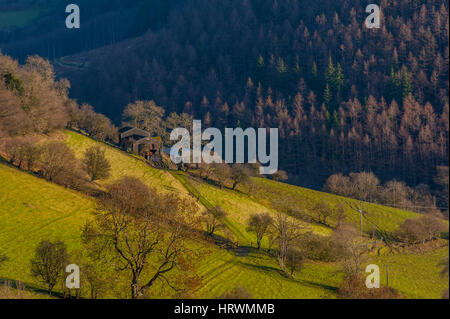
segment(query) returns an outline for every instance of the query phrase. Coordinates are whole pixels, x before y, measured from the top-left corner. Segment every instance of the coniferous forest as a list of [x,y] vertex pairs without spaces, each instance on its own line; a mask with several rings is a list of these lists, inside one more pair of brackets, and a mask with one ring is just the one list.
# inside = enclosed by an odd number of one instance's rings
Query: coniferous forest
[[[305,4],[300,1],[252,0],[234,1],[176,0],[154,6],[154,1],[143,1],[125,10],[123,1],[97,5],[89,10],[93,15],[104,7],[110,7],[111,21],[99,18],[98,26],[123,30],[115,41],[104,34],[105,43],[95,38],[101,32],[93,32],[91,24],[78,35],[66,37],[56,35],[27,48],[23,41],[10,51],[28,53],[33,51],[50,58],[60,58],[51,47],[65,48],[59,41],[72,41],[67,52],[82,51],[74,60],[86,61],[80,69],[61,63],[58,71],[72,82],[71,96],[95,106],[97,110],[120,124],[123,108],[132,101],[152,99],[169,113],[173,111],[188,113],[212,126],[275,127],[280,128],[282,168],[290,173],[293,183],[318,187],[330,175],[337,172],[372,171],[383,180],[396,178],[414,186],[424,183],[432,186],[437,166],[448,162],[448,1],[437,0],[427,1],[413,0],[381,1],[382,21],[380,29],[368,29],[364,27],[366,1],[322,1]],[[119,19],[117,15],[131,11],[137,8],[135,16]],[[85,50],[104,44],[111,45],[90,52]],[[161,12],[157,20],[150,18],[155,11]],[[83,45],[76,37],[83,38],[90,46]]]
[[123,108],[131,101],[150,98],[169,112],[186,112],[212,126],[275,127],[280,129],[281,145],[280,152],[282,168],[290,173],[296,183],[312,186],[322,185],[325,178],[335,172],[372,171],[384,180],[396,178],[414,186],[421,183],[432,184],[437,166],[448,162],[448,1],[382,1],[383,13],[381,29],[364,28],[365,1],[323,1],[304,4],[300,1],[242,1],[238,7],[234,1],[198,1],[186,1],[171,11],[161,31],[149,31],[129,44],[120,44],[99,50],[83,70],[62,69],[62,74],[71,78],[74,96],[92,103],[100,111],[120,123]]

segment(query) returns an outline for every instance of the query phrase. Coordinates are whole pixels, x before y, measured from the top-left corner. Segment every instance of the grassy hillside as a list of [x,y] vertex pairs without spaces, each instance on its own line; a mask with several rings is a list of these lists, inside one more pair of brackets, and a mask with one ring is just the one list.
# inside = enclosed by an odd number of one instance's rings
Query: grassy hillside
[[[229,189],[220,189],[182,172],[173,172],[191,192],[200,196],[200,202],[206,206],[221,206],[228,214],[226,225],[233,233],[241,245],[255,244],[255,238],[245,230],[247,220],[251,213],[265,212],[274,213],[273,202],[278,198],[282,198],[287,207],[294,207],[310,214],[313,206],[321,200],[332,206],[339,204],[344,205],[347,220],[359,227],[360,216],[353,208],[360,203],[355,200],[260,178],[253,178],[256,187],[249,196],[239,191],[233,191]],[[390,266],[390,286],[397,290],[404,296],[411,298],[440,298],[444,289],[448,288],[448,282],[440,276],[440,269],[438,265],[442,260],[444,256],[448,256],[448,246],[423,253],[406,252],[399,254],[388,254],[388,249],[382,250],[386,255],[369,257],[370,263],[374,263],[380,266],[382,283],[386,284],[386,265]],[[319,289],[324,289],[321,293],[334,296],[342,276],[337,264],[309,263],[294,282],[297,287],[302,287],[301,294],[294,289],[290,293],[297,298],[317,298],[317,290],[311,291],[306,288],[308,283]],[[375,225],[385,232],[394,232],[405,219],[421,216],[416,213],[375,204],[363,203],[363,210],[367,213],[364,218],[364,230],[369,231],[371,226]],[[282,285],[284,289],[278,290],[269,282],[279,280],[280,276],[276,277],[277,264],[272,260],[268,259],[261,261],[250,254],[248,258],[244,258],[247,266],[259,269],[265,275],[260,279],[266,285],[257,286],[251,291],[256,295],[260,292],[271,295],[270,290],[275,290],[278,297],[287,298],[284,294],[290,290],[288,280]],[[234,276],[232,269],[236,270],[237,264],[243,265],[239,259],[232,262],[221,256],[216,259],[215,263],[224,265],[220,268],[226,270],[220,276],[227,276],[226,280],[240,284],[240,280],[246,283],[245,276]],[[331,229],[321,225],[302,223],[312,231],[324,235],[331,233]],[[224,289],[223,285],[215,286],[213,280],[202,289]],[[251,282],[252,278],[247,280],[249,285],[241,284],[246,287],[252,287]],[[255,264],[256,259],[265,265]],[[448,241],[443,241],[443,245],[447,245]],[[263,241],[263,247],[267,244]]]
[[[225,188],[221,189],[201,180],[194,178],[183,172],[172,172],[192,193],[200,195],[200,202],[206,207],[212,207],[219,206],[228,213],[225,222],[226,226],[234,235],[241,245],[255,245],[255,240],[254,236],[246,231],[247,222],[251,214],[267,212],[274,217],[276,212],[268,203],[262,203],[247,195],[239,191],[235,191]],[[302,223],[306,230],[309,230],[319,234],[326,235],[330,233],[330,229],[320,225]],[[266,242],[264,240],[261,246],[265,247]]]
[[234,287],[238,286],[244,287],[256,298],[310,299],[323,298],[337,298],[336,291],[342,278],[342,274],[336,274],[336,268],[332,264],[312,263],[305,265],[305,269],[294,279],[287,278],[283,275],[274,259],[255,253],[251,253],[246,257],[237,257],[227,252],[219,250],[215,250],[213,254],[206,259],[199,269],[199,273],[203,278],[203,285],[197,293],[198,297],[203,298],[212,298],[220,296]]
[[[80,228],[89,217],[94,207],[94,202],[85,196],[45,181],[4,164],[0,164],[0,250],[7,255],[9,259],[0,269],[0,279],[16,280],[24,282],[27,286],[39,289],[44,288],[30,276],[30,262],[37,244],[40,240],[47,239],[64,241],[70,250],[80,249]],[[306,276],[302,285],[281,275],[274,261],[257,254],[246,257],[237,257],[234,253],[221,250],[213,245],[207,245],[211,253],[202,263],[198,273],[203,277],[204,286],[197,293],[198,297],[210,298],[219,296],[237,285],[246,287],[258,298],[308,298],[335,297],[334,291],[335,287],[323,287],[328,280],[333,280],[332,267],[324,266],[322,271],[312,270],[313,276]],[[317,285],[309,283],[306,277],[310,277],[309,281],[317,281]]]
[[[331,194],[303,188],[266,179],[259,178],[255,178],[254,181],[257,185],[256,190],[251,194],[260,202],[269,205],[273,202],[281,198],[286,207],[294,209],[298,209],[309,215],[312,215],[311,210],[317,202],[323,201],[333,207],[341,203],[344,208],[347,220],[359,226],[360,220],[360,215],[354,208],[360,206],[360,202],[356,200],[343,197]],[[384,231],[389,232],[395,231],[400,224],[405,220],[411,218],[419,217],[420,215],[416,213],[394,208],[368,203],[362,203],[362,209],[367,213],[364,217],[365,221],[363,225],[365,231],[369,231],[374,224]]]
[[0,250],[10,259],[0,267],[0,279],[18,280],[32,286],[38,285],[30,275],[30,260],[34,253],[34,249],[41,240],[47,239],[64,241],[70,250],[80,248],[80,228],[89,217],[94,208],[94,201],[83,195],[48,182],[0,163]]
[[[253,178],[254,188],[248,195],[246,190],[236,191],[226,188],[221,189],[183,172],[173,172],[174,176],[196,197],[200,195],[200,202],[207,207],[221,206],[228,214],[226,222],[228,227],[242,244],[249,245],[254,237],[245,230],[248,219],[252,213],[268,212],[274,216],[275,212],[274,207],[279,207],[281,202],[283,207],[282,211],[289,209],[299,210],[314,218],[312,209],[319,201],[323,201],[332,207],[341,204],[345,211],[347,221],[360,228],[360,214],[354,209],[360,206],[359,201],[331,194],[303,188],[262,178]],[[393,233],[405,219],[420,217],[417,213],[369,203],[363,203],[362,208],[365,212],[363,223],[364,231],[369,232],[373,227],[387,233]],[[302,222],[306,229],[322,235],[327,235],[331,233],[330,228],[320,224]]]
[[[90,216],[95,204],[93,200],[76,192],[68,190],[11,167],[0,162],[0,250],[10,258],[0,269],[0,278],[23,281],[30,287],[44,288],[29,275],[29,261],[38,242],[43,239],[63,240],[71,251],[80,247],[80,228]],[[142,161],[115,148],[67,130],[62,137],[80,158],[85,149],[92,145],[100,144],[105,147],[107,156],[111,162],[113,174],[109,180],[101,182],[101,186],[123,175],[134,175],[149,185],[164,191],[173,191],[185,195],[189,193],[198,198],[200,204],[208,208],[220,206],[228,213],[226,225],[240,245],[247,246],[255,242],[254,236],[246,231],[246,223],[251,213],[268,212],[274,215],[273,201],[281,197],[286,204],[308,212],[318,200],[323,200],[332,205],[344,202],[348,219],[359,224],[359,216],[349,207],[357,201],[259,178],[253,180],[256,186],[249,196],[244,192],[218,188],[183,172],[155,170]],[[234,252],[221,249],[214,245],[204,243],[211,253],[202,260],[198,271],[203,283],[195,296],[203,298],[216,298],[238,285],[244,287],[256,298],[337,298],[336,292],[343,277],[338,264],[309,262],[295,279],[285,277],[279,269],[276,259],[249,249],[247,257],[239,257]],[[390,286],[396,288],[404,295],[411,298],[439,298],[444,288],[448,287],[448,282],[440,278],[438,264],[444,256],[448,256],[448,246],[421,253],[404,252],[393,254],[385,252],[380,256],[372,256],[370,262],[380,265],[383,283],[385,279],[385,264],[390,266]],[[403,220],[420,215],[413,213],[366,203],[364,209],[368,212],[367,216],[386,231],[394,231]],[[317,233],[327,236],[332,230],[322,225],[304,222],[304,226]],[[167,290],[160,297],[169,297],[174,294]],[[445,246],[448,241],[441,241]]]
[[169,172],[152,168],[144,162],[141,158],[133,156],[113,147],[103,143],[95,141],[83,135],[70,131],[64,131],[64,137],[66,142],[73,150],[78,158],[82,158],[86,149],[92,146],[99,145],[106,149],[106,156],[110,162],[111,166],[111,175],[109,179],[98,183],[102,184],[106,184],[121,177],[126,175],[136,177],[140,179],[149,186],[157,188],[161,191],[172,191],[183,194],[187,194],[186,190]]
[[372,262],[379,265],[381,274],[381,283],[386,285],[386,271],[389,270],[389,286],[400,291],[401,293],[409,298],[418,298],[422,299],[441,298],[444,289],[448,289],[449,285],[448,279],[443,278],[439,275],[442,269],[439,265],[444,256],[448,256],[450,247],[446,246],[422,254],[418,253],[413,253],[391,254],[373,258]]

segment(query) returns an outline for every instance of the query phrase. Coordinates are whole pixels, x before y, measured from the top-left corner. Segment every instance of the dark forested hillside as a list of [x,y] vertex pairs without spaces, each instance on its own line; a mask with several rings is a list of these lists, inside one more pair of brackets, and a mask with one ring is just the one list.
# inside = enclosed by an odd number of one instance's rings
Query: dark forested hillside
[[[0,0],[0,46],[3,52],[13,56],[23,62],[29,54],[35,54],[52,59],[116,43],[128,38],[141,35],[148,29],[157,30],[166,22],[170,9],[182,1],[178,0],[80,0],[74,1],[80,8],[82,25],[81,29],[68,29],[64,26],[67,15],[64,10],[70,2],[55,0]],[[2,23],[1,19],[10,21]]]
[[381,29],[366,29],[364,25],[366,1],[329,1],[223,0],[219,1],[190,0],[181,8],[172,10],[165,26],[158,32],[150,31],[131,46],[114,46],[97,52],[88,67],[77,73],[65,73],[72,79],[74,96],[93,103],[100,111],[118,121],[126,104],[137,99],[153,99],[168,111],[185,111],[203,119],[209,125],[222,126],[229,125],[278,127],[281,131],[281,165],[292,174],[299,176],[299,183],[320,185],[330,173],[341,171],[372,170],[383,179],[395,177],[413,184],[432,182],[436,166],[448,161],[448,1],[437,0],[427,1],[410,0],[381,1],[383,16]]
[[[161,1],[139,1],[139,19],[129,19],[124,16],[114,20],[128,30],[128,36],[148,30],[144,36],[126,42],[106,41],[117,44],[57,61],[56,66],[59,75],[69,78],[72,83],[71,95],[81,101],[86,101],[119,124],[126,104],[139,99],[154,100],[168,112],[184,111],[204,120],[205,125],[277,127],[281,130],[280,166],[289,172],[293,182],[319,187],[331,173],[370,170],[383,180],[396,178],[414,185],[422,183],[432,185],[437,165],[446,164],[448,157],[448,0],[382,0],[379,4],[383,13],[381,29],[367,29],[364,24],[367,14],[365,8],[369,1],[341,0],[304,1],[300,0],[184,0],[161,7]],[[110,5],[117,10],[123,2],[114,1]],[[80,32],[92,31],[89,23]]]

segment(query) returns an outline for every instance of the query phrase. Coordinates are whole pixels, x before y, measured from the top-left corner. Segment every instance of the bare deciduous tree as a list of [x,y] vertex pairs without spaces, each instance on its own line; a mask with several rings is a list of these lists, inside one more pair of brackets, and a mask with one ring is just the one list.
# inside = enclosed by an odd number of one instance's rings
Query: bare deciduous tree
[[399,226],[398,235],[401,239],[410,244],[419,243],[423,243],[439,238],[440,234],[446,227],[442,220],[436,216],[428,214],[419,218],[409,219],[405,221]]
[[123,113],[125,124],[145,130],[153,134],[163,136],[165,132],[165,127],[164,123],[163,118],[165,111],[162,107],[158,106],[154,101],[136,101],[136,102],[128,104]]
[[226,212],[220,207],[218,206],[214,208],[215,209],[205,211],[203,214],[203,218],[202,218],[205,224],[206,228],[206,232],[208,236],[213,236],[216,231],[221,228],[223,228],[223,220],[226,216]]
[[286,266],[290,272],[290,276],[293,277],[295,273],[296,272],[300,271],[303,265],[304,261],[304,255],[302,251],[297,247],[291,247],[288,251],[286,258]]
[[214,166],[210,164],[202,163],[198,165],[200,166],[199,167],[200,177],[206,180],[209,180],[210,178],[210,177],[214,171]]
[[232,181],[232,190],[236,189],[237,185],[242,184],[243,184],[249,181],[249,174],[245,166],[241,164],[236,164],[231,167],[231,171],[230,178]]
[[324,185],[324,191],[329,192],[334,194],[346,196],[349,195],[350,183],[351,185],[350,180],[347,176],[342,175],[344,174],[338,173],[340,174],[334,174],[329,177],[326,181]]
[[108,278],[103,270],[98,264],[92,263],[84,263],[81,267],[82,270],[81,275],[83,280],[84,278],[88,285],[90,299],[94,299],[101,298],[106,292],[110,288],[110,284],[109,282],[110,278]]
[[320,201],[316,203],[312,210],[317,216],[317,221],[322,224],[327,225],[327,218],[333,215],[334,212],[332,208],[327,203],[322,200],[320,200]]
[[403,297],[394,289],[381,286],[380,288],[374,289],[367,289],[365,282],[365,277],[360,274],[350,274],[345,277],[340,286],[338,292],[340,298],[357,299],[398,299]]
[[343,224],[335,230],[332,236],[333,242],[337,250],[338,255],[344,262],[344,269],[347,274],[359,274],[361,267],[362,263],[366,260],[366,255],[369,248],[369,244],[366,238],[362,237],[353,225],[349,224]]
[[45,178],[51,181],[53,181],[65,173],[69,173],[74,172],[78,165],[76,158],[73,152],[64,142],[56,141],[52,141],[43,146],[42,150],[41,165]]
[[377,194],[380,181],[372,172],[362,172],[358,173],[350,173],[351,185],[352,183],[354,196],[365,201],[373,201]]
[[38,144],[38,139],[33,137],[16,137],[11,139],[7,140],[6,145],[6,150],[10,157],[10,163],[15,164],[20,168],[24,165],[27,170],[32,170],[34,166],[35,162],[39,161],[40,155],[40,148]]
[[249,219],[248,222],[247,230],[255,233],[256,237],[257,244],[257,248],[260,249],[261,245],[261,242],[263,238],[267,233],[269,229],[273,223],[273,220],[271,216],[267,213],[262,213],[264,214],[252,214]]
[[40,242],[35,251],[35,257],[31,261],[31,275],[38,278],[47,285],[49,293],[51,294],[54,287],[61,278],[65,270],[65,266],[67,265],[68,257],[66,246],[64,243],[60,242],[55,243],[45,240]]
[[165,140],[168,145],[172,145],[176,141],[170,141],[170,137],[169,139],[170,133],[167,131],[170,131],[176,128],[183,128],[187,129],[192,134],[193,117],[186,113],[182,113],[180,114],[173,112],[168,115],[165,121],[165,127],[166,131],[164,137]]
[[[158,280],[176,290],[191,289],[200,281],[193,271],[195,257],[197,253],[188,246],[187,241],[197,236],[194,226],[199,222],[195,219],[196,203],[172,195],[159,194],[156,190],[149,188],[137,179],[129,177],[125,177],[120,180],[108,186],[106,194],[100,198],[99,209],[95,222],[88,222],[85,226],[83,232],[83,240],[92,254],[102,255],[107,258],[105,254],[109,253],[112,262],[116,265],[118,270],[127,271],[130,276],[131,298],[140,298]],[[176,269],[179,275],[176,286],[172,283],[168,275]]]
[[230,173],[230,168],[227,164],[223,163],[224,164],[212,164],[214,168],[214,176],[217,181],[217,182],[219,185],[222,189],[226,182],[230,177],[231,171]]
[[286,269],[286,259],[288,255],[289,249],[292,247],[296,240],[300,238],[300,231],[302,228],[297,221],[293,218],[285,214],[278,212],[275,219],[274,223],[274,227],[276,231],[277,235],[278,251],[278,259],[280,267],[284,270]]
[[277,172],[272,175],[272,179],[278,181],[286,181],[290,178],[289,177],[286,171],[282,170],[278,170]]
[[76,118],[78,127],[86,131],[89,135],[95,139],[104,141],[106,140],[110,140],[117,143],[118,141],[118,131],[116,127],[111,123],[110,119],[102,114],[95,112],[92,106],[87,104],[83,104],[79,110],[71,113]]

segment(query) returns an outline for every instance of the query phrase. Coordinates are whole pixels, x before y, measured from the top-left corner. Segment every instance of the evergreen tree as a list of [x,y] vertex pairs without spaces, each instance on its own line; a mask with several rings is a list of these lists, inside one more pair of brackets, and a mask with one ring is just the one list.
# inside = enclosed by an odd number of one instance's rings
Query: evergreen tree
[[407,68],[405,66],[402,71],[401,88],[401,94],[402,100],[412,93],[413,89],[411,78]]
[[323,100],[326,105],[329,106],[332,100],[332,92],[331,92],[329,84],[327,82],[326,87],[323,96]]

